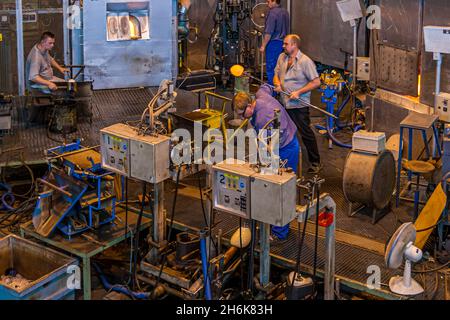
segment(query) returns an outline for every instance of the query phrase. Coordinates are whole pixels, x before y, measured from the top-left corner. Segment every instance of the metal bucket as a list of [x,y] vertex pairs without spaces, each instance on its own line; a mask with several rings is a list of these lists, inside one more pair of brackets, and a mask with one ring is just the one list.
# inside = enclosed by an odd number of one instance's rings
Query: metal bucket
[[54,109],[51,114],[50,121],[49,130],[54,133],[63,134],[68,134],[73,133],[77,131],[77,103],[73,101],[65,101],[60,103],[55,104]]
[[16,236],[9,236],[0,240],[0,275],[11,274],[13,273],[21,276],[14,276],[14,278],[3,279],[0,284],[0,300],[49,300],[74,299],[75,295],[75,290],[68,287],[69,278],[73,273],[69,273],[69,266],[78,267],[78,261],[63,254],[35,243]]
[[380,155],[362,153],[353,151],[349,153],[345,164],[343,176],[343,188],[344,194],[347,200],[352,203],[359,203],[380,210],[385,208],[389,203],[395,187],[395,161],[391,151],[385,150]]

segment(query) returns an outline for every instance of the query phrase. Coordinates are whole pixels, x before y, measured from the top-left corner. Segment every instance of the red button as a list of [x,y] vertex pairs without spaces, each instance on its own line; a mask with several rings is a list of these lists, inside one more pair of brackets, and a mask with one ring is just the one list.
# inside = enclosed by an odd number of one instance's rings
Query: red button
[[319,214],[319,225],[326,228],[332,225],[334,221],[334,214],[330,212],[326,211]]

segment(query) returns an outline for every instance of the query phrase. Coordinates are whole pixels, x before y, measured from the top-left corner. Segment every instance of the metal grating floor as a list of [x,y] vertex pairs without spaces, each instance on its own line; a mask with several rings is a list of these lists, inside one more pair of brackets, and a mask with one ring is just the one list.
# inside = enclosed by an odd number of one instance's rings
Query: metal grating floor
[[[348,150],[339,148],[328,149],[327,138],[318,135],[318,141],[324,167],[322,174],[326,181],[321,191],[330,193],[338,205],[337,218],[337,225],[338,229],[384,243],[395,230],[398,224],[398,219],[405,221],[411,221],[410,207],[402,207],[385,216],[376,225],[372,225],[368,215],[360,214],[355,217],[347,217],[347,204],[342,191],[342,172]],[[121,121],[132,121],[138,119],[152,97],[151,93],[148,89],[140,88],[138,89],[94,91],[93,100],[93,121],[92,125],[87,122],[79,123],[79,132],[68,136],[68,140],[83,137],[84,144],[94,146],[99,144],[99,129]],[[3,142],[0,146],[0,163],[20,161],[19,153],[3,151],[16,148],[23,147],[23,159],[30,163],[43,161],[43,150],[60,144],[48,138],[45,126],[25,127],[24,114],[21,100],[15,100],[13,119],[13,133],[3,138]],[[337,242],[336,247],[336,274],[362,290],[367,278],[366,272],[369,265],[378,265],[382,270],[382,282],[386,284],[393,273],[383,268],[384,264],[383,257],[376,253],[344,243]],[[191,229],[196,229],[204,227],[203,219],[200,202],[180,195],[180,204],[177,204],[176,215],[177,222]],[[273,243],[272,250],[273,258],[282,264],[291,266],[295,263],[297,236],[295,222],[292,226],[288,242],[283,244]],[[238,218],[225,215],[218,215],[216,222],[220,222],[217,227],[223,230],[224,237],[229,239],[240,223]],[[312,267],[314,239],[313,235],[308,234],[306,238],[305,250],[303,254],[305,267]],[[177,107],[190,111],[197,106],[197,99],[195,95],[182,93],[183,97]],[[319,241],[319,269],[323,268],[323,241]],[[171,211],[171,196],[168,192],[166,203],[168,215]],[[304,169],[307,169],[307,160],[303,159]],[[313,119],[313,123],[317,123],[321,119]],[[383,292],[379,292],[381,296],[385,296]],[[306,152],[302,152],[305,158]]]
[[[402,274],[401,272],[385,268],[383,255],[350,244],[336,241],[336,255],[335,276],[340,279],[342,284],[362,292],[367,292],[384,299],[406,299],[389,292],[388,287],[389,279],[393,276]],[[179,200],[175,212],[175,225],[182,225],[195,232],[205,226],[201,212],[200,200],[178,195]],[[283,267],[294,268],[297,255],[298,231],[297,222],[292,222],[288,240],[282,243],[277,241],[271,242],[271,253],[272,261]],[[228,241],[239,226],[239,218],[225,214],[218,213],[216,217],[216,233],[219,228],[223,230],[223,237]],[[302,253],[302,259],[301,264],[303,272],[312,273],[314,257],[314,234],[307,233]],[[367,271],[369,266],[379,266],[381,273],[381,281],[382,285],[380,290],[370,290],[366,285],[369,275]],[[325,251],[325,242],[323,237],[319,237],[317,266],[319,275],[323,274]],[[441,280],[434,299],[444,299],[445,285]],[[435,280],[427,278],[429,287],[424,294],[429,294],[435,284]],[[172,195],[168,195],[167,199],[170,213]],[[424,299],[425,295],[420,295],[415,299]],[[416,280],[421,281],[415,276]],[[259,246],[256,250],[259,252]]]

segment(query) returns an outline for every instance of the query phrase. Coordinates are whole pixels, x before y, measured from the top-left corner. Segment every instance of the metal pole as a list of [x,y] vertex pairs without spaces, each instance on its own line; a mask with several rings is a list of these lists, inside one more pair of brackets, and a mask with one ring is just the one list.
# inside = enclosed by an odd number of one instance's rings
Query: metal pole
[[437,98],[440,93],[441,80],[442,60],[442,54],[440,53],[434,53],[434,60],[438,61],[437,62],[436,73],[436,78],[435,97],[434,110],[434,114],[436,114],[437,104]]
[[260,226],[260,243],[261,247],[260,266],[260,283],[262,287],[266,287],[270,281],[270,267],[271,263],[270,252],[270,228],[271,228],[269,224],[261,223]]
[[[326,114],[326,115],[335,119],[339,120],[337,116],[328,112],[328,111],[323,110],[320,108],[299,98],[298,100],[304,105],[315,109],[322,113]],[[270,87],[274,89],[276,87],[265,82],[251,75],[247,72],[244,72],[244,75],[248,76],[250,78],[269,86]],[[279,92],[285,95],[290,96],[290,93],[289,93],[285,91],[281,91]]]
[[[352,103],[354,110],[356,107],[356,95],[357,75],[357,63],[358,49],[358,45],[357,41],[358,33],[357,20],[353,20],[354,25],[353,28],[353,68],[352,87],[353,91],[352,98]],[[352,117],[353,119],[353,114]]]
[[[334,300],[335,295],[334,291],[335,279],[335,234],[336,224],[334,219],[333,224],[326,228],[326,248],[325,271],[325,291],[324,296],[325,300]],[[333,215],[336,220],[336,211],[333,207]]]
[[154,239],[153,239],[156,243],[161,244],[166,238],[166,223],[167,225],[166,217],[166,213],[164,209],[164,182],[160,182],[162,183],[154,184],[154,201],[153,205],[154,219],[153,227]]
[[24,57],[23,33],[23,21],[22,4],[22,0],[16,0],[16,25],[17,47],[17,53],[18,87],[18,92],[19,96],[25,96],[25,90]]
[[69,4],[69,0],[63,0],[63,29],[64,57],[64,64],[67,65],[71,64],[70,61],[70,34],[68,26],[68,21],[69,17],[68,16]]

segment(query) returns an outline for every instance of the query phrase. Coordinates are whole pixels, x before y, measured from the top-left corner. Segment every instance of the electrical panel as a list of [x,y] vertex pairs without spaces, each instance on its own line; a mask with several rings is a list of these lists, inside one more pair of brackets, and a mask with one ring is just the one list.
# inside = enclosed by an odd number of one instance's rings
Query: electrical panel
[[297,181],[295,173],[283,172],[279,175],[265,175],[257,172],[248,164],[235,160],[229,160],[213,166],[213,204],[215,209],[247,219],[253,219],[261,222],[279,226],[283,226],[294,220],[297,216],[296,212],[297,194],[296,181]]
[[282,172],[281,175],[265,175],[257,173],[252,177],[251,186],[251,219],[280,227],[286,225],[293,221],[297,216],[296,210],[297,198],[297,186],[296,188],[297,178],[295,173]]
[[170,178],[169,168],[170,164],[170,138],[162,135],[152,136],[146,136],[138,135],[135,129],[124,124],[117,124],[101,130],[101,143],[102,167],[124,176],[152,183],[158,183]]
[[370,58],[368,57],[358,57],[357,60],[357,76],[358,80],[363,81],[369,81],[370,79]]
[[450,54],[450,26],[425,26],[424,28],[425,50],[428,52],[441,53],[446,54]]
[[446,122],[450,122],[450,94],[448,93],[441,93],[436,96],[436,112],[439,117],[440,120]]
[[250,166],[250,165],[237,161],[233,164],[227,164],[225,161],[213,167],[213,200],[214,208],[243,218],[250,219],[250,180],[255,171]]

